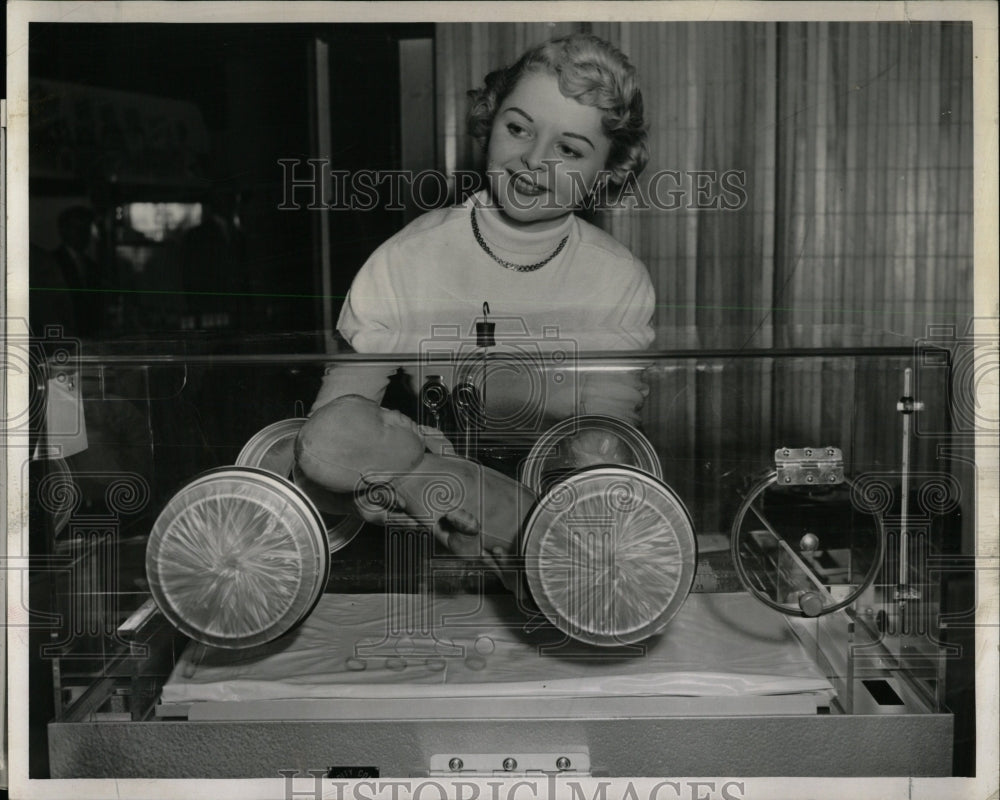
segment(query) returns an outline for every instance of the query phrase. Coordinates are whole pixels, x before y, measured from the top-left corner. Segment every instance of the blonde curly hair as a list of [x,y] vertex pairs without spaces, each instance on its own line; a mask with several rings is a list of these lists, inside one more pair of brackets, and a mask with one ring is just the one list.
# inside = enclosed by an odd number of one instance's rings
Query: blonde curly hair
[[528,50],[513,64],[490,72],[485,78],[483,87],[467,92],[472,102],[467,119],[468,131],[486,150],[495,116],[503,101],[527,72],[546,71],[557,77],[561,94],[602,111],[603,129],[612,144],[606,166],[610,174],[609,185],[622,186],[630,175],[637,176],[648,163],[647,128],[643,115],[643,102],[634,67],[620,50],[596,35],[579,33],[553,39]]

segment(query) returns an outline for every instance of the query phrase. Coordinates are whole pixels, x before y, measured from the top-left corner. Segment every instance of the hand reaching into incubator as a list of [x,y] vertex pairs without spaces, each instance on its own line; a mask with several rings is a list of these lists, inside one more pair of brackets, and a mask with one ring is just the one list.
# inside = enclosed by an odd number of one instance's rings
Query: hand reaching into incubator
[[649,388],[644,380],[643,373],[638,370],[623,371],[593,372],[585,374],[582,383],[580,409],[578,413],[609,416],[634,425],[640,422],[640,411],[649,393]]

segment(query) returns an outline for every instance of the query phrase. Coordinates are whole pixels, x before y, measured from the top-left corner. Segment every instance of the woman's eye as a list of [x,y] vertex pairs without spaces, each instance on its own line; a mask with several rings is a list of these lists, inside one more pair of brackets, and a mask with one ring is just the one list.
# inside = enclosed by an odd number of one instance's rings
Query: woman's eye
[[561,155],[568,158],[581,158],[582,154],[580,151],[565,144],[560,144],[557,148]]
[[527,131],[524,127],[517,123],[509,122],[511,123],[507,123],[507,129],[512,135],[517,136],[527,135]]

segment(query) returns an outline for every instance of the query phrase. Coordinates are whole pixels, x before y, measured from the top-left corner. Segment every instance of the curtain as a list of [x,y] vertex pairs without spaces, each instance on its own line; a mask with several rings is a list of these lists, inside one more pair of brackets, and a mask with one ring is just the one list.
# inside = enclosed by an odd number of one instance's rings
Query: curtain
[[[972,260],[972,179],[971,26],[966,23],[533,23],[445,24],[437,26],[438,166],[447,171],[481,167],[481,153],[464,131],[465,92],[480,85],[487,71],[513,61],[529,45],[572,30],[592,31],[624,49],[639,72],[650,130],[651,161],[639,181],[639,194],[648,200],[651,183],[659,181],[661,199],[672,186],[683,190],[682,208],[614,208],[598,213],[596,221],[646,262],[657,291],[658,347],[693,341],[706,348],[751,345],[837,346],[924,335],[929,324],[964,323],[971,314]],[[681,174],[679,182],[655,177],[666,170]],[[708,193],[697,197],[699,180]]]
[[844,323],[910,337],[924,337],[928,324],[961,323],[971,316],[972,258],[972,176],[971,27],[954,23],[814,24],[787,23],[780,26],[778,56],[778,224],[782,232],[775,253],[775,323],[794,344],[826,344],[823,326]]
[[[847,474],[898,469],[903,444],[896,405],[906,358],[713,358],[711,350],[765,347],[837,347],[891,344],[907,346],[934,325],[951,324],[961,333],[972,314],[972,178],[971,25],[960,23],[594,23],[566,25],[441,25],[437,36],[441,168],[477,168],[480,154],[464,133],[464,91],[479,84],[488,70],[513,61],[528,44],[571,30],[592,31],[622,48],[638,69],[650,131],[651,161],[638,182],[641,196],[665,169],[681,175],[681,208],[611,208],[596,214],[596,221],[646,262],[657,293],[657,349],[697,346],[707,351],[700,358],[660,362],[647,372],[652,389],[642,425],[663,459],[665,477],[695,511],[698,530],[725,530],[740,481],[770,465],[775,448],[834,445],[843,449]],[[923,382],[924,418],[943,428],[949,402],[942,374]],[[935,465],[932,438],[915,442],[915,464]],[[732,194],[721,190],[726,174],[743,187],[735,208]],[[696,181],[707,182],[706,200],[698,197]]]

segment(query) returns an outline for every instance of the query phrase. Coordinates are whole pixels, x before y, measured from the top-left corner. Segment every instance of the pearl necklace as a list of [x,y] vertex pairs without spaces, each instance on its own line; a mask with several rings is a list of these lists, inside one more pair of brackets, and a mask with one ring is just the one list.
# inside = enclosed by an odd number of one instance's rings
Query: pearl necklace
[[476,217],[476,210],[474,205],[471,210],[471,223],[474,236],[481,248],[497,263],[507,269],[518,272],[532,272],[541,268],[550,262],[562,251],[568,240],[569,236],[564,236],[554,251],[548,257],[537,263],[526,265],[519,265],[505,260],[496,255],[487,244],[480,231]]

